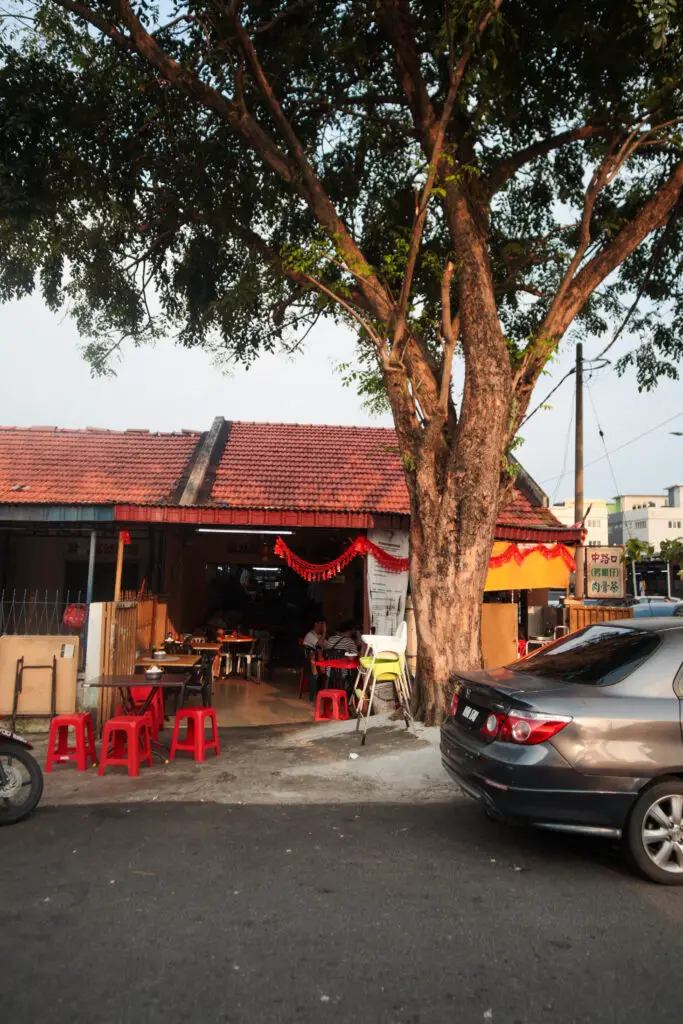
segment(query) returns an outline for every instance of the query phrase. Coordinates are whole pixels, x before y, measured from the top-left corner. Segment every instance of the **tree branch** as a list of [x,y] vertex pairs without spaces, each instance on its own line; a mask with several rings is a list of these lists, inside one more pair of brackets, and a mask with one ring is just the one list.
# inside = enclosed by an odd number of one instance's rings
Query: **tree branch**
[[532,389],[540,372],[573,320],[581,310],[588,299],[607,277],[629,257],[651,232],[656,230],[665,223],[683,190],[683,160],[680,160],[665,183],[643,204],[635,215],[617,234],[609,244],[589,260],[578,272],[565,290],[561,301],[554,302],[531,342],[516,375],[515,387],[518,398],[518,413],[515,430],[524,414]]
[[488,176],[483,183],[485,189],[490,197],[500,189],[505,182],[524,166],[539,157],[547,154],[567,144],[605,134],[606,129],[602,125],[589,124],[559,133],[549,138],[530,145],[502,159],[497,166]]
[[311,0],[297,0],[293,4],[268,21],[259,23],[254,29],[254,32],[259,33],[268,31],[280,23],[284,19],[297,12],[311,5]]
[[92,11],[84,4],[79,3],[74,0],[55,0],[55,2],[65,10],[83,19],[92,25],[123,49],[133,53],[136,49],[134,41],[104,19]]
[[[267,134],[244,109],[215,89],[201,81],[197,74],[169,57],[153,36],[146,30],[133,11],[128,0],[111,0],[119,17],[130,33],[132,43],[139,54],[160,72],[163,77],[186,94],[197,100],[228,123],[283,180],[291,183],[294,179],[294,171],[290,162]],[[84,8],[85,13],[80,14],[99,29],[98,19],[88,8]],[[74,0],[54,0],[69,10]]]
[[448,261],[441,282],[442,324],[442,330],[445,341],[441,379],[439,404],[439,408],[443,416],[447,415],[451,383],[452,367],[455,349],[459,335],[460,325],[459,316],[451,318],[451,302],[450,293],[452,278],[455,269],[452,261]]
[[374,306],[374,313],[378,318],[389,319],[392,303],[390,297],[375,274],[371,272],[366,260],[347,227],[327,195],[316,173],[306,155],[302,145],[280,104],[266,76],[251,39],[236,14],[234,20],[238,44],[254,81],[262,95],[300,172],[300,188],[313,213],[343,254],[348,269],[356,278],[360,289]]

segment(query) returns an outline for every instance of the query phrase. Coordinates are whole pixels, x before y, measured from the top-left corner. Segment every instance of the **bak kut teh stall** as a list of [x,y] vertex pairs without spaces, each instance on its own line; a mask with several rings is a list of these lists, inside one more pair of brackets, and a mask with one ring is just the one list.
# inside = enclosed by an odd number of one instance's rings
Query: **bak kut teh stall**
[[[207,431],[169,432],[0,428],[0,586],[5,594],[59,592],[77,585],[82,603],[113,598],[118,540],[123,531],[129,536],[122,564],[122,590],[153,595],[166,616],[165,627],[177,633],[193,632],[225,613],[230,627],[269,632],[273,639],[273,666],[298,665],[299,641],[317,615],[324,614],[330,631],[348,619],[365,631],[393,632],[408,610],[409,501],[393,429],[233,422],[218,416]],[[548,589],[566,589],[580,528],[562,526],[547,508],[547,497],[520,467],[511,501],[499,516],[484,597],[484,650],[487,664],[500,664],[514,657],[518,633],[528,634],[533,617],[548,604]]]

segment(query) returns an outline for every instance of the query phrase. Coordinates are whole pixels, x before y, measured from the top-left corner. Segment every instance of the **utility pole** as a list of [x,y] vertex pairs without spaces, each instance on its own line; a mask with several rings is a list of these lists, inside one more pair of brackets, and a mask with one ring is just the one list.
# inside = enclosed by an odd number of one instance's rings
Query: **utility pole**
[[[575,508],[574,515],[576,523],[581,523],[584,516],[584,460],[583,437],[583,350],[582,343],[578,342],[576,346],[576,397],[575,420]],[[585,562],[585,550],[583,545],[578,545],[576,552],[575,599],[584,600]]]

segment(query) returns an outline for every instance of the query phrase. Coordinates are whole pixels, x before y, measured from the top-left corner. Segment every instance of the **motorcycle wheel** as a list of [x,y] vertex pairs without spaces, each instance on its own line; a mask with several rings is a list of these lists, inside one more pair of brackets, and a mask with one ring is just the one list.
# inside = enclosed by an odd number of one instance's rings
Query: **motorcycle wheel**
[[43,789],[43,776],[40,766],[33,756],[25,748],[12,743],[0,742],[0,761],[5,779],[0,778],[0,826],[17,823],[30,814],[35,808],[40,800]]

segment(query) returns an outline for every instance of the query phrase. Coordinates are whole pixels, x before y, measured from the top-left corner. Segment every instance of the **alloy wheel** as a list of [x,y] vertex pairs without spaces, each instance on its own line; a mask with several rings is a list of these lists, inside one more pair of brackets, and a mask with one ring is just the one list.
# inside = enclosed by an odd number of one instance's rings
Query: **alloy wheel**
[[643,848],[647,856],[655,866],[672,874],[683,874],[683,796],[678,794],[660,796],[649,808],[644,817],[641,830]]

